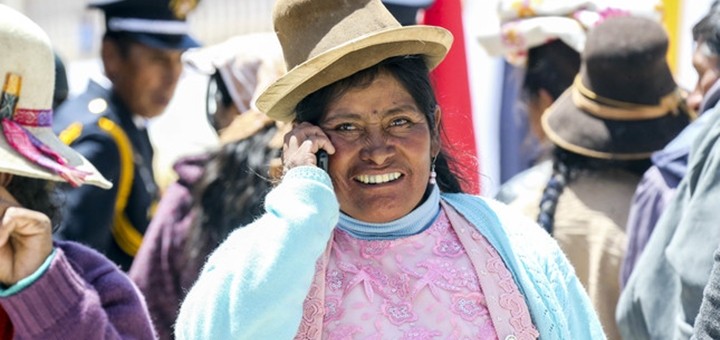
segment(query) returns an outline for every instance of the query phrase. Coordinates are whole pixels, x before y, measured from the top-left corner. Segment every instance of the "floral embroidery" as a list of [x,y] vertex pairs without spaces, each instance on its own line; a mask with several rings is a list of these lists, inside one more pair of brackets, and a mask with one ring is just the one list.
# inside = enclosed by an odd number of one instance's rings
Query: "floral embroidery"
[[439,300],[439,288],[454,291],[460,290],[460,288],[452,285],[448,282],[449,274],[444,271],[441,266],[431,261],[424,261],[417,264],[417,267],[419,267],[427,269],[423,275],[404,267],[401,267],[402,270],[412,277],[417,278],[418,279],[411,292],[411,296],[415,297],[423,288],[427,287],[435,298]]
[[[326,268],[316,280],[321,282],[324,292],[320,314],[324,316],[320,335],[313,338],[342,339],[358,338],[372,339],[497,339],[497,332],[487,305],[491,300],[494,308],[501,308],[498,300],[507,287],[498,287],[501,282],[500,276],[507,276],[512,287],[512,276],[503,274],[504,265],[498,256],[496,263],[487,268],[487,260],[492,258],[492,248],[487,248],[487,241],[473,228],[461,228],[451,226],[448,218],[442,210],[437,220],[426,232],[396,241],[384,242],[361,240],[350,237],[340,230],[336,230]],[[492,299],[490,295],[485,296],[477,273],[496,270],[501,273],[484,274],[494,289]],[[516,323],[528,323],[532,332],[532,320],[524,320],[522,314],[512,320],[516,322],[509,324],[511,314],[507,312],[508,317],[502,318],[506,328],[514,327]],[[304,335],[315,334],[315,328],[305,331],[308,321],[304,316],[301,328]],[[475,263],[467,250],[468,245],[475,249],[474,256],[481,256],[481,260]],[[312,308],[305,312],[312,318],[318,313]],[[460,229],[466,230],[461,243],[458,235]],[[313,288],[310,295],[319,294]],[[519,301],[510,299],[507,303],[514,303]],[[518,336],[525,333],[515,331]],[[465,242],[472,237],[471,243]]]
[[349,263],[338,263],[338,267],[343,270],[356,275],[348,281],[345,291],[347,292],[357,285],[362,283],[365,294],[369,301],[373,303],[374,295],[376,291],[374,288],[378,288],[377,294],[385,295],[381,288],[386,286],[389,278],[380,270],[369,265],[362,265],[358,267]]
[[342,290],[345,276],[343,272],[336,269],[332,269],[327,271],[326,283],[327,287],[332,291],[338,291]]
[[451,275],[450,284],[457,287],[463,287],[471,291],[475,292],[480,291],[480,285],[475,271],[466,267],[460,268],[449,268],[449,274]]
[[452,309],[465,320],[472,321],[481,316],[487,316],[488,314],[487,306],[485,298],[481,293],[471,293],[466,295],[458,294],[453,295],[452,300]]
[[486,268],[488,272],[495,275],[498,279],[497,284],[504,292],[499,294],[498,305],[510,313],[511,317],[509,321],[510,325],[516,330],[518,338],[523,339],[537,339],[539,333],[535,328],[531,321],[523,295],[519,291],[510,273],[499,255],[491,245],[483,238],[480,242],[485,243],[485,248],[489,257],[486,262]]
[[409,279],[408,275],[404,273],[394,277],[391,277],[388,281],[388,292],[400,298],[401,299],[405,299],[409,297],[410,293],[409,283]]
[[406,323],[416,321],[418,317],[414,312],[410,303],[406,302],[401,302],[397,304],[392,303],[391,301],[385,300],[383,304],[382,309],[383,314],[387,316],[390,322],[397,326]]
[[346,326],[341,326],[334,330],[328,334],[328,340],[353,340],[353,336],[358,333],[359,333],[363,330],[356,326],[344,325]]
[[327,270],[327,262],[329,251],[326,250],[322,256],[315,262],[315,274],[309,291],[303,303],[303,313],[298,331],[294,339],[316,339],[320,338],[322,334],[323,309],[323,305],[325,286],[324,277],[323,273]]
[[425,328],[420,327],[416,327],[404,333],[402,339],[405,340],[428,340],[442,335],[443,334],[437,331],[432,331]]
[[336,320],[339,320],[343,313],[344,309],[339,298],[335,297],[326,297],[325,302],[325,316],[324,321],[325,323]]
[[362,257],[367,259],[368,258],[379,258],[383,256],[388,248],[391,244],[391,241],[381,240],[375,240],[377,241],[365,242],[360,245],[360,252]]
[[438,241],[438,242],[433,249],[434,253],[440,256],[448,257],[453,258],[461,256],[464,254],[462,245],[460,244],[458,240],[454,239],[446,239]]
[[445,236],[454,234],[451,229],[450,223],[445,214],[441,214],[438,218],[436,222],[428,229],[429,233],[436,236],[440,238],[445,238]]
[[316,339],[320,338],[321,331],[320,328],[323,313],[322,308],[322,297],[320,293],[321,289],[319,287],[318,278],[322,276],[323,269],[319,259],[316,265],[316,274],[307,296],[303,303],[303,310],[302,321],[295,339]]
[[[322,301],[319,299],[305,299],[303,306],[303,319],[308,322],[312,322],[323,314]],[[314,293],[317,288],[316,286],[313,286],[310,293]],[[316,294],[308,295],[311,296],[316,296]]]
[[505,293],[500,295],[499,302],[500,306],[510,311],[512,316],[517,316],[521,314],[523,304],[515,298],[517,297],[512,294]]

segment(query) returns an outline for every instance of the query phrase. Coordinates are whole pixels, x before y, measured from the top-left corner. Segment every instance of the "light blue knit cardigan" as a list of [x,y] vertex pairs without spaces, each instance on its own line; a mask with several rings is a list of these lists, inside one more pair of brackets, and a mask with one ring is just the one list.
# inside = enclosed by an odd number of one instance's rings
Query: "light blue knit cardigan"
[[[329,178],[326,173],[315,167],[299,167],[288,171],[280,185],[267,195],[265,204],[266,212],[262,217],[246,227],[235,231],[209,258],[200,277],[188,294],[181,307],[175,330],[177,339],[292,339],[296,334],[303,312],[302,306],[315,273],[315,262],[326,248],[339,216],[339,207]],[[587,296],[564,255],[554,240],[535,224],[497,202],[464,194],[443,194],[442,198],[451,205],[482,233],[500,254],[526,299],[534,324],[540,333],[540,339],[605,339],[602,328]]]

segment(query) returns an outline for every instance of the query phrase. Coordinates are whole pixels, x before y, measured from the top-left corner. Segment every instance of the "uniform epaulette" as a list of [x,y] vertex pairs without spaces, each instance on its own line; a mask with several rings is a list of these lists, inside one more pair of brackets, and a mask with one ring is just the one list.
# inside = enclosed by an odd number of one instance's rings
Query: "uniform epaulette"
[[101,97],[95,97],[86,101],[82,101],[72,106],[76,107],[68,111],[73,112],[73,120],[58,133],[60,140],[69,145],[82,136],[84,131],[87,135],[96,132],[102,132],[103,130],[98,128],[100,119],[111,113],[111,110],[108,110],[108,103],[106,99]]

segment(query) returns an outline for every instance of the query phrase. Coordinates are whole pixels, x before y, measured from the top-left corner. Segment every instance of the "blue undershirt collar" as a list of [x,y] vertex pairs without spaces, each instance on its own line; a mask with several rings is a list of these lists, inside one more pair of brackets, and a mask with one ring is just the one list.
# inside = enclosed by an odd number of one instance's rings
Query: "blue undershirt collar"
[[420,233],[430,227],[440,213],[440,193],[438,187],[433,185],[429,195],[424,202],[408,214],[396,220],[385,223],[370,223],[361,221],[351,217],[341,212],[339,217],[338,228],[346,232],[356,238],[364,240],[383,240],[394,239],[414,235]]

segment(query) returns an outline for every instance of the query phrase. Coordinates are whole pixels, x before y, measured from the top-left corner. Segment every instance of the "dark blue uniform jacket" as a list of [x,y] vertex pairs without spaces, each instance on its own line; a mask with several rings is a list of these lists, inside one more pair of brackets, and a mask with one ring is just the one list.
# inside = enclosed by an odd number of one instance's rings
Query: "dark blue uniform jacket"
[[113,184],[113,189],[105,190],[92,186],[72,188],[63,184],[59,196],[62,214],[62,221],[55,237],[81,242],[96,249],[121,266],[124,270],[128,270],[151,218],[153,209],[158,197],[158,191],[154,180],[152,167],[153,151],[146,129],[136,127],[128,108],[110,91],[91,81],[86,92],[75,98],[67,101],[56,110],[53,127],[62,140],[84,156]]

